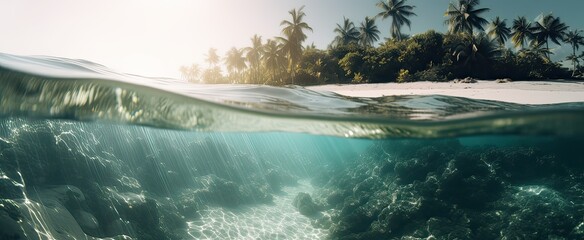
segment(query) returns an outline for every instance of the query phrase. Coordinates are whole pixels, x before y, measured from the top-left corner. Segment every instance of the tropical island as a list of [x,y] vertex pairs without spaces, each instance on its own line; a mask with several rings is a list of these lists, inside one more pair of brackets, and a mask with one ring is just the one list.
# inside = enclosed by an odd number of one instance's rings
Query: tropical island
[[[402,28],[411,26],[410,18],[416,16],[415,6],[407,4],[407,0],[388,0],[377,3],[379,11],[374,17],[365,17],[358,26],[350,19],[344,18],[334,30],[336,36],[326,49],[318,49],[314,44],[305,45],[307,31],[313,30],[305,20],[304,6],[289,11],[289,18],[281,22],[281,36],[265,40],[256,34],[251,39],[251,46],[230,49],[225,56],[220,56],[215,48],[211,48],[206,55],[206,65],[195,64],[180,67],[181,76],[189,82],[202,83],[237,83],[277,85],[304,85],[430,81],[445,81],[468,78],[509,80],[582,79],[583,66],[579,65],[584,53],[578,51],[584,44],[584,38],[580,29],[572,29],[558,17],[551,14],[543,14],[535,17],[519,16],[510,21],[496,17],[489,21],[481,16],[491,9],[482,7],[479,0],[458,0],[448,4],[443,23],[448,26],[448,31],[443,33],[432,30],[410,36],[402,33]],[[550,48],[550,44],[571,46],[572,52],[565,60],[572,66],[564,66],[559,62],[552,61],[553,52]],[[376,24],[376,20],[391,21],[389,38],[377,46],[372,45],[382,37]]]

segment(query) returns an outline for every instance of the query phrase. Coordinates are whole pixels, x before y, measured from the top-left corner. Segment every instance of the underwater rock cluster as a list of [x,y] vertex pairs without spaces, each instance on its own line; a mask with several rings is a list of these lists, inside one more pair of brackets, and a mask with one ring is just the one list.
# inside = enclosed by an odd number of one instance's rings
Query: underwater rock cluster
[[[242,230],[270,238],[286,238],[288,234],[321,238],[329,233],[329,239],[584,239],[584,159],[579,152],[584,139],[554,138],[531,142],[502,144],[492,140],[472,145],[465,139],[410,140],[375,140],[357,159],[341,160],[330,157],[294,162],[305,155],[279,159],[239,151],[228,144],[213,139],[199,138],[194,141],[180,140],[187,146],[177,146],[173,138],[181,135],[153,134],[138,128],[120,126],[94,127],[86,131],[87,125],[42,121],[28,121],[15,127],[13,122],[4,121],[0,128],[0,239],[42,239],[44,235],[58,239],[191,239],[197,236],[241,236],[239,222],[217,235],[203,233],[210,227],[216,231],[223,223],[239,218],[235,213],[243,211],[250,218],[260,218],[258,222],[243,226]],[[288,187],[297,183],[299,173],[309,168],[313,184],[286,196]],[[209,212],[230,213],[216,225],[204,222],[215,222]],[[316,231],[302,235],[290,230],[294,225],[305,230],[311,224]],[[266,231],[261,221],[277,222],[278,232]],[[287,205],[286,213],[273,215]],[[485,147],[484,143],[498,143]],[[296,169],[290,164],[301,164]]]
[[543,143],[536,146],[464,146],[455,140],[391,140],[378,142],[358,161],[352,166],[332,170],[327,174],[320,175],[313,183],[322,185],[316,200],[325,203],[331,222],[330,234],[332,239],[584,239],[584,160],[578,152],[577,143],[582,141],[570,139],[564,141]]
[[[272,194],[277,193],[281,187],[296,183],[297,177],[275,165],[238,154],[227,146],[209,139],[192,143],[188,150],[191,154],[177,155],[172,146],[160,144],[151,149],[146,147],[149,139],[137,138],[128,140],[127,146],[121,147],[107,141],[96,142],[97,137],[79,130],[55,129],[55,126],[42,121],[31,125],[29,130],[22,128],[18,134],[0,136],[0,226],[0,239],[35,239],[44,234],[59,239],[112,239],[189,239],[187,222],[198,218],[200,211],[210,206],[233,208],[246,204],[263,204],[272,202]],[[186,155],[200,159],[184,159]],[[6,129],[0,129],[0,133],[6,134]],[[118,127],[121,132],[130,130]],[[230,150],[234,154],[224,154]]]

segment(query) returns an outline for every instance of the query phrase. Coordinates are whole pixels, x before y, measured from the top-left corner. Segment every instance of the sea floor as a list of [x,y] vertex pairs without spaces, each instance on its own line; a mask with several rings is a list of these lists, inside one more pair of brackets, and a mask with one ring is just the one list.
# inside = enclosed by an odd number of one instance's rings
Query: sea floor
[[200,212],[201,217],[194,221],[188,222],[189,230],[189,235],[196,239],[324,239],[328,234],[328,230],[315,227],[311,224],[311,219],[305,216],[301,215],[292,203],[295,196],[301,192],[312,194],[315,190],[308,180],[300,180],[297,185],[283,187],[280,193],[274,194],[273,204],[263,204],[251,205],[234,209],[222,207],[211,207]]

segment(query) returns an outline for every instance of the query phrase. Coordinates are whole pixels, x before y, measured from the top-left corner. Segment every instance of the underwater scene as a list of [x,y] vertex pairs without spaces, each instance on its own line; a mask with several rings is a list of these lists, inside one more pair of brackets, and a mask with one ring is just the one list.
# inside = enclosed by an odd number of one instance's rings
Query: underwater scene
[[526,105],[434,95],[369,98],[347,97],[327,92],[315,92],[298,86],[274,87],[251,85],[205,85],[189,84],[172,79],[150,78],[118,73],[89,61],[49,57],[28,57],[0,54],[0,239],[584,239],[584,158],[580,148],[584,146],[584,102],[549,105]]

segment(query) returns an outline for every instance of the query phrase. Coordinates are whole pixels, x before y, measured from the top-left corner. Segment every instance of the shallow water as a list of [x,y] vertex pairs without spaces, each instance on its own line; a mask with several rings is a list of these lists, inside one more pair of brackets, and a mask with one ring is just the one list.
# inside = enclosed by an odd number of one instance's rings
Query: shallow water
[[157,79],[117,73],[92,62],[51,57],[27,57],[1,54],[0,62],[0,239],[394,239],[584,239],[584,161],[580,149],[584,141],[584,103],[552,105],[525,105],[440,96],[413,96],[370,98],[349,98],[330,93],[313,92],[300,87],[281,88],[258,86],[185,84],[173,79]]

